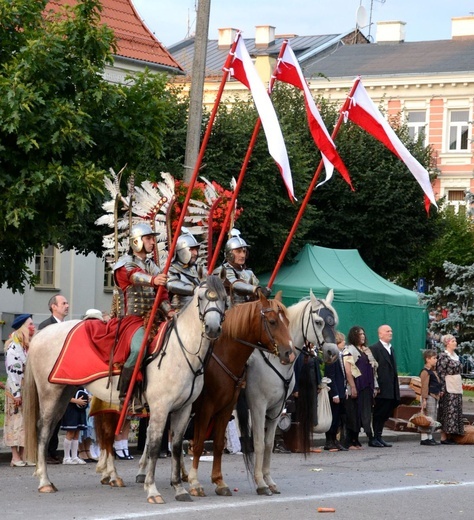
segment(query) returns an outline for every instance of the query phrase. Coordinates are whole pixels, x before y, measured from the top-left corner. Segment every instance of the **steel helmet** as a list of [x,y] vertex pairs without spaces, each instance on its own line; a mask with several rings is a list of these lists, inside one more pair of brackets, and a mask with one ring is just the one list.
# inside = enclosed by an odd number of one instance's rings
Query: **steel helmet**
[[240,231],[234,228],[230,232],[230,237],[226,243],[225,248],[225,255],[226,259],[232,262],[234,259],[232,252],[233,250],[241,248],[249,248],[248,244],[245,241],[240,235]]
[[150,225],[145,223],[140,223],[134,225],[131,229],[129,237],[130,245],[131,249],[136,253],[141,252],[143,248],[143,244],[142,237],[149,235],[154,235],[158,234],[153,231]]
[[182,232],[177,241],[175,252],[178,259],[181,263],[185,264],[189,264],[192,256],[191,253],[190,248],[196,247],[200,246],[193,234],[184,228],[183,227]]

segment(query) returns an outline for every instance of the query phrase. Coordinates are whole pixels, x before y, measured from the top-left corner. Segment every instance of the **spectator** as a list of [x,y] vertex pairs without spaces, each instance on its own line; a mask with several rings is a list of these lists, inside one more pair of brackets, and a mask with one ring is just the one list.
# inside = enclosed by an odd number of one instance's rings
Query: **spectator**
[[[437,355],[434,350],[428,349],[423,352],[423,356],[425,364],[420,374],[421,384],[421,407],[425,412],[433,421],[437,421],[438,405],[441,389],[441,382],[438,375],[435,370],[437,362]],[[433,437],[435,426],[426,429],[418,427],[421,432],[421,445],[434,446],[439,444]]]
[[12,455],[11,466],[16,467],[35,465],[24,461],[23,455],[25,440],[24,424],[22,404],[22,384],[27,360],[27,356],[30,340],[35,332],[35,328],[31,314],[21,314],[15,318],[12,324],[13,332],[5,344],[5,361],[7,377],[5,389],[5,407],[4,440],[5,445],[11,448]]
[[442,426],[441,435],[441,444],[451,445],[456,443],[450,435],[464,435],[464,430],[462,404],[462,380],[461,375],[462,367],[458,356],[455,351],[457,347],[457,342],[455,336],[448,334],[442,337],[442,342],[445,349],[439,356],[437,361],[436,370],[442,384],[439,404],[438,419]]
[[84,389],[79,389],[70,401],[61,422],[61,429],[66,431],[66,435],[64,441],[64,453],[63,464],[70,465],[86,464],[86,461],[82,459],[78,456],[79,444],[79,435],[81,430],[87,430],[87,425],[86,408],[89,402],[89,396]]
[[348,333],[348,345],[343,353],[344,363],[349,390],[346,402],[347,432],[346,446],[350,449],[363,449],[358,437],[362,426],[369,440],[369,447],[384,447],[375,438],[371,425],[373,400],[377,386],[377,381],[375,374],[377,364],[370,350],[366,345],[367,341],[364,329],[359,326],[353,326]]
[[[63,322],[69,311],[69,304],[66,298],[60,294],[56,294],[50,298],[48,305],[51,315],[51,316],[39,324],[38,331],[50,325]],[[58,435],[61,422],[58,422],[53,432],[48,445],[47,452],[47,456],[46,460],[48,464],[60,464],[61,462],[57,452],[59,441]]]
[[373,427],[376,440],[385,447],[391,447],[391,444],[383,440],[382,436],[384,424],[391,416],[393,411],[398,405],[400,401],[400,393],[396,360],[393,348],[391,342],[393,334],[392,329],[389,325],[381,325],[378,330],[379,341],[370,347],[373,355],[378,364],[377,371],[377,376],[379,391],[376,395],[373,416]]
[[[332,416],[332,421],[330,429],[326,433],[326,443],[323,449],[331,451],[347,451],[347,449],[342,443],[337,440],[337,434],[339,430],[343,431],[342,424],[342,416],[344,415],[346,396],[346,385],[347,383],[342,352],[345,347],[345,336],[340,332],[336,332],[336,342],[340,352],[338,358],[334,363],[325,365],[325,376],[331,380],[329,384],[330,389],[329,393]],[[342,433],[340,437],[344,437]]]

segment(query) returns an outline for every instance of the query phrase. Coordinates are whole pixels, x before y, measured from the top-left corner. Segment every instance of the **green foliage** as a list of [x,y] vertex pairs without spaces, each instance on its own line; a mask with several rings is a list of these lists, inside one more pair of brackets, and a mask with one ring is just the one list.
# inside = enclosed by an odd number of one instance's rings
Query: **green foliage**
[[474,349],[474,265],[462,266],[454,264],[450,262],[444,262],[443,267],[445,273],[446,285],[442,287],[437,286],[423,299],[429,309],[446,309],[448,312],[446,318],[439,320],[433,320],[430,324],[430,329],[432,333],[452,334],[456,334],[460,349],[472,353]]
[[1,0],[0,5],[0,161],[0,188],[3,194],[0,210],[0,282],[17,292],[35,280],[27,265],[33,256],[49,243],[60,243],[64,249],[74,248],[82,252],[101,252],[101,231],[93,224],[101,209],[104,172],[111,167],[118,170],[128,163],[127,173],[131,174],[147,160],[157,159],[163,151],[162,143],[171,114],[170,107],[173,96],[166,89],[167,76],[144,73],[136,76],[124,86],[109,84],[102,76],[105,66],[112,63],[116,39],[109,28],[99,24],[101,5],[99,0],[81,0],[74,9],[64,8],[60,13],[44,12],[47,1],[18,0],[14,2]]

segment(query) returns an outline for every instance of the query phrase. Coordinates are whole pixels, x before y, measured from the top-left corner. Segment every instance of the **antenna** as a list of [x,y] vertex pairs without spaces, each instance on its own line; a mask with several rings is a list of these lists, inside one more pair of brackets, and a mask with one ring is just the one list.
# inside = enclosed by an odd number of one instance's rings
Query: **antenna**
[[[369,30],[368,39],[372,41],[373,41],[373,37],[371,36],[372,18],[373,8],[374,0],[371,0],[370,7],[370,13],[369,22],[368,27],[369,25]],[[384,4],[386,0],[375,0],[378,2],[382,4]]]

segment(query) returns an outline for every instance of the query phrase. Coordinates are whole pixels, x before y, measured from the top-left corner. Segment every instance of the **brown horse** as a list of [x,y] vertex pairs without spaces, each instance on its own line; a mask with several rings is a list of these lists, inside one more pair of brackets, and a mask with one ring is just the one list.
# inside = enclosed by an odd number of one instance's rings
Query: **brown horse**
[[292,364],[295,358],[286,310],[281,301],[281,297],[278,293],[274,300],[268,300],[261,294],[259,301],[237,305],[227,312],[221,337],[214,344],[212,355],[205,369],[203,391],[193,405],[194,423],[193,466],[189,473],[190,494],[194,496],[205,496],[204,490],[198,479],[198,469],[199,461],[208,432],[213,429],[213,456],[212,479],[217,494],[227,496],[232,494],[224,480],[221,469],[222,455],[225,445],[225,431],[245,379],[247,361],[255,348],[271,352],[279,356],[281,364]]

